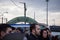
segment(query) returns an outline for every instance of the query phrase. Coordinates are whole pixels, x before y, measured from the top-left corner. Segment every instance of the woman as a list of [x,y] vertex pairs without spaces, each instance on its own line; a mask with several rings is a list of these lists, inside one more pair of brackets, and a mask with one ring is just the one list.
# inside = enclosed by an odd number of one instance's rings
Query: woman
[[41,40],[50,40],[48,36],[48,33],[46,29],[42,29],[44,30],[41,30]]

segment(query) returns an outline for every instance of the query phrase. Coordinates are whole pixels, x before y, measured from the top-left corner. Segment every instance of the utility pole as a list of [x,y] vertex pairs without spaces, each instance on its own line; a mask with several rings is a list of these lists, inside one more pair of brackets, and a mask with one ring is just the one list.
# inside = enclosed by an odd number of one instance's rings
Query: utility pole
[[[26,7],[26,3],[24,3],[24,12],[25,24],[26,25],[26,9],[27,11]],[[26,31],[26,26],[25,28]]]
[[7,22],[7,17],[6,19],[6,24]]
[[[3,12],[2,15],[2,25],[4,21],[4,16],[3,18],[4,14],[5,13],[9,13],[7,12]],[[7,18],[6,17],[6,19],[7,19]]]
[[[26,7],[26,3],[24,2],[18,2],[24,4],[24,13],[25,23],[26,25],[26,9],[27,11]],[[20,7],[18,6],[11,0],[11,1],[15,6]]]
[[2,25],[3,23],[3,13],[2,15]]
[[24,2],[18,2],[24,4],[24,14],[25,22],[24,22],[26,25],[26,12],[27,8],[26,7],[26,3]]
[[1,16],[2,16],[1,18],[2,22],[1,23],[3,24],[3,14],[0,15]]
[[55,25],[55,19],[53,19],[53,25]]
[[35,19],[35,11],[34,13],[34,21]]
[[49,0],[46,0],[47,5],[46,6],[46,21],[48,27],[48,4]]

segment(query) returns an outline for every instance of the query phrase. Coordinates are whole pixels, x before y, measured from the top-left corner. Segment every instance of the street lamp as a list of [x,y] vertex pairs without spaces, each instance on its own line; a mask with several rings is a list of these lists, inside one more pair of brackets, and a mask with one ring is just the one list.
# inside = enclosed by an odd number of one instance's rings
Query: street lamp
[[[26,25],[26,3],[24,2],[18,2],[24,4],[24,11],[25,23]],[[11,0],[12,3],[14,3],[14,5],[18,7],[15,3]]]
[[9,12],[4,12],[0,15],[2,15],[2,23],[3,25],[3,20],[4,16],[3,18],[4,14],[4,13],[8,13]]
[[47,5],[45,6],[47,7],[46,10],[46,22],[48,26],[48,4],[49,0],[46,0]]
[[35,19],[35,11],[34,13],[34,21]]
[[6,24],[8,20],[7,19],[7,18],[5,18],[6,20]]
[[53,19],[53,25],[55,25],[55,19]]
[[26,7],[26,3],[22,2],[18,2],[24,4],[24,13],[25,23],[26,25],[26,12],[27,8]]

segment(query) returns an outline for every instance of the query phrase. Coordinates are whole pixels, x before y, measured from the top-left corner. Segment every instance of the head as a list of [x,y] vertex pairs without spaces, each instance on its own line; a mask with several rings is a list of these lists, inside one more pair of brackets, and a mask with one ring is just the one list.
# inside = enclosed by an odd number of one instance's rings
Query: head
[[48,32],[48,36],[51,36],[51,32],[50,29],[46,28],[47,32]]
[[17,32],[21,32],[22,34],[23,30],[19,27],[15,30],[17,30]]
[[8,24],[0,24],[0,34],[1,38],[10,33],[11,33],[12,30],[10,25]]
[[41,37],[46,38],[48,37],[48,33],[46,29],[42,29],[44,30],[41,30]]
[[16,32],[16,28],[15,27],[11,27],[12,29],[12,33],[15,33]]
[[39,24],[31,24],[30,27],[30,32],[35,35],[40,35],[40,28]]

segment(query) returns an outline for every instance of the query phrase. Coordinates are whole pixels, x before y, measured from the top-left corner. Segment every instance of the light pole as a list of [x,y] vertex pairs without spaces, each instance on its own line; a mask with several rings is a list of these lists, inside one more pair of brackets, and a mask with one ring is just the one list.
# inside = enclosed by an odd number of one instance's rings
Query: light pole
[[3,23],[3,13],[2,15],[2,25]]
[[[26,25],[26,3],[24,3],[24,13],[25,23]],[[25,29],[26,31],[26,26]]]
[[53,25],[55,25],[55,19],[53,19]]
[[34,13],[34,21],[35,19],[35,11]]
[[6,24],[8,20],[7,19],[6,17]]
[[48,4],[49,0],[46,0],[47,5],[46,6],[46,21],[48,27]]
[[[24,4],[24,13],[25,23],[26,25],[26,9],[27,11],[26,7],[26,3],[24,2],[18,2]],[[14,5],[18,7],[12,0],[11,1]]]
[[3,12],[2,15],[2,23],[3,25],[3,21],[4,17],[3,18],[4,14],[5,13],[9,13],[7,12]]
[[[2,21],[2,25],[3,23],[3,14],[0,15],[1,17],[2,15],[1,19]],[[1,13],[1,12],[0,11],[0,13]]]
[[25,4],[24,5],[24,13],[25,23],[26,25],[26,12],[27,8],[26,7],[26,3],[22,2],[18,2],[21,3]]

